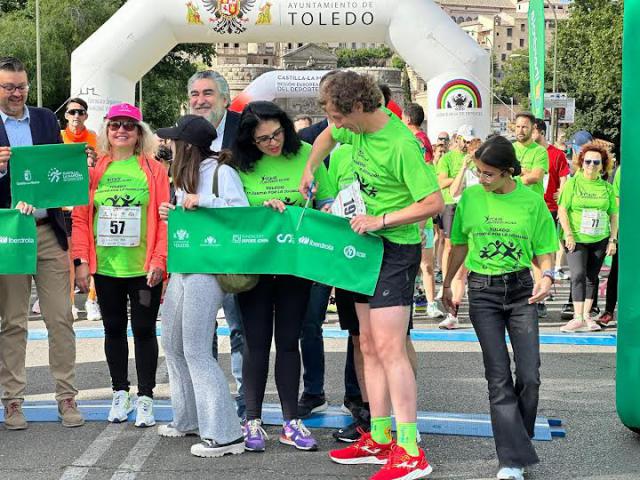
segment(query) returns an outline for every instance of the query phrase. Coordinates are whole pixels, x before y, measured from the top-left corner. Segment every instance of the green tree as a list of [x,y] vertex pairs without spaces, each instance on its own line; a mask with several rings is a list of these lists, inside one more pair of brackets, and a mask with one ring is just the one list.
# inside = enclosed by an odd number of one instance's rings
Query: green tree
[[500,81],[496,82],[495,93],[503,102],[508,103],[512,97],[514,102],[526,108],[530,105],[528,96],[530,87],[529,82],[529,62],[527,50],[518,50],[513,53],[507,62],[504,63],[502,71],[502,77]]
[[338,58],[337,68],[366,67],[381,67],[386,66],[387,62],[393,55],[393,51],[389,47],[383,46],[381,47],[371,48],[349,49],[345,48],[336,50],[336,54]]
[[620,139],[622,72],[622,43],[623,1],[599,0],[575,0],[571,7],[569,19],[559,25],[558,42],[558,79],[559,89],[576,98],[576,121],[569,133],[580,129],[586,129],[596,136],[607,139],[619,145]]
[[[40,8],[42,59],[43,105],[55,111],[69,98],[70,86],[70,54],[120,8],[127,0],[42,0]],[[154,126],[165,126],[173,123],[179,114],[181,105],[186,98],[186,80],[196,69],[195,59],[209,65],[214,51],[210,45],[199,44],[195,45],[180,45],[173,50],[143,78],[143,96],[145,119]],[[30,74],[32,87],[29,103],[35,103],[36,90],[35,85],[36,56],[35,39],[35,0],[2,0],[3,13],[0,17],[0,31],[3,35],[2,54],[16,56],[24,61]]]

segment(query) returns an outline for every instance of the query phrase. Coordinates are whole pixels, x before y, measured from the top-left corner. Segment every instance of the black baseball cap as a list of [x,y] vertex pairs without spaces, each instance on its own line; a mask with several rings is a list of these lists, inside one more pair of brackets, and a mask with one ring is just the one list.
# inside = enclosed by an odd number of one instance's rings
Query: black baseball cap
[[174,140],[180,140],[196,146],[208,149],[213,141],[217,138],[217,134],[216,130],[211,123],[202,116],[194,115],[185,115],[178,120],[176,126],[158,129],[156,133],[160,138]]

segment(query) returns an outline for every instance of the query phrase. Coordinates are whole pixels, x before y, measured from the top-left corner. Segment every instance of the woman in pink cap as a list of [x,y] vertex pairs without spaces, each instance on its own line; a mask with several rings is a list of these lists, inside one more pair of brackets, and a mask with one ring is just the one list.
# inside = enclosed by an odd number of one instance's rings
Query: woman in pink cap
[[110,422],[124,422],[134,407],[129,393],[127,328],[128,320],[127,306],[129,302],[131,313],[131,323],[134,337],[138,390],[135,426],[142,427],[154,426],[153,401],[158,354],[156,323],[161,297],[162,282],[166,269],[167,225],[159,220],[159,205],[169,201],[169,181],[166,171],[160,163],[154,159],[155,139],[148,125],[143,122],[140,109],[125,103],[111,106],[99,135],[98,148],[100,158],[90,173],[90,198],[88,206],[76,207],[73,212],[73,256],[76,269],[76,283],[83,292],[88,291],[90,274],[94,275],[105,332],[105,352],[112,381],[113,399],[108,418]]

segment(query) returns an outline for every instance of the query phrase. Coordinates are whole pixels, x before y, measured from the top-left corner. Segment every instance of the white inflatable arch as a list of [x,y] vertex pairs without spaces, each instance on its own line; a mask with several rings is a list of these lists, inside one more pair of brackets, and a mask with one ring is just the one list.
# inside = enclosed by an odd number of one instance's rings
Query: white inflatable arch
[[[124,101],[133,103],[136,83],[178,43],[343,42],[349,45],[353,42],[387,43],[428,83],[428,111],[429,135],[433,137],[441,130],[454,131],[460,124],[472,124],[481,136],[488,135],[490,126],[489,69],[489,55],[451,20],[440,7],[430,0],[129,0],[114,16],[73,52],[71,60],[71,95],[84,97],[89,103],[89,126],[96,129],[110,105]],[[186,90],[175,95],[186,95]]]

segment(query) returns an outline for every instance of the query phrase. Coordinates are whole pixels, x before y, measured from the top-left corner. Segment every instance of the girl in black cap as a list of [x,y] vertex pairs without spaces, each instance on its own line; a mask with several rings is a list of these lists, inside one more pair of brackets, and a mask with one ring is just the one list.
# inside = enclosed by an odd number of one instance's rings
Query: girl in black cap
[[[158,434],[167,437],[180,437],[199,434],[202,442],[191,446],[191,454],[201,457],[216,457],[244,452],[244,441],[232,397],[224,374],[213,356],[212,347],[216,323],[212,321],[221,307],[224,294],[213,274],[177,274],[173,273],[170,279],[162,309],[162,342],[168,368],[174,417],[173,422],[159,427]],[[179,120],[176,127],[157,130],[158,137],[173,140],[174,158],[171,169],[176,192],[176,204],[186,209],[249,206],[238,174],[231,166],[221,164],[209,147],[216,136],[216,129],[201,116],[187,115]],[[167,220],[169,211],[174,205],[163,203],[160,208],[160,218]],[[219,196],[213,194],[216,177]]]

